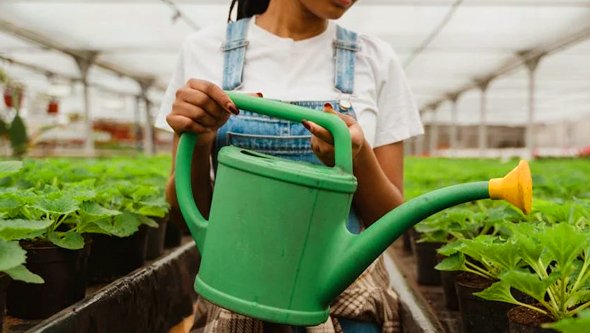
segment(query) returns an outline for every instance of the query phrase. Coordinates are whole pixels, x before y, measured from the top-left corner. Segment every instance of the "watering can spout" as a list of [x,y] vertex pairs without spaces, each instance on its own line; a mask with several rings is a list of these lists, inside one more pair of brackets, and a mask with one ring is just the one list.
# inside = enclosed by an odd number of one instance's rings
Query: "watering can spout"
[[519,208],[526,214],[530,213],[532,204],[532,181],[529,167],[527,161],[521,161],[517,167],[511,171],[503,178],[496,178],[489,181],[475,182],[451,186],[430,192],[406,202],[388,213],[358,235],[350,235],[348,244],[341,244],[344,253],[339,261],[330,265],[329,272],[326,276],[324,300],[332,300],[357,278],[362,272],[402,234],[417,223],[438,212],[459,204],[480,199],[504,199]]

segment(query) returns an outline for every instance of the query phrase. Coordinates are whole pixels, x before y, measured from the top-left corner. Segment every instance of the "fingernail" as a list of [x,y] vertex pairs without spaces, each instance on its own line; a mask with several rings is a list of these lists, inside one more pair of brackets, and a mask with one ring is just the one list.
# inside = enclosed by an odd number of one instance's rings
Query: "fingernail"
[[262,98],[263,96],[264,95],[260,92],[257,92],[256,94],[257,96]]
[[304,127],[308,130],[311,130],[311,124],[306,120],[302,120],[302,122],[301,122]]
[[324,104],[324,108],[333,109],[333,107],[331,103],[328,102]]
[[226,106],[226,107],[229,111],[235,115],[238,115],[239,113],[239,111],[236,106],[232,103],[228,103]]

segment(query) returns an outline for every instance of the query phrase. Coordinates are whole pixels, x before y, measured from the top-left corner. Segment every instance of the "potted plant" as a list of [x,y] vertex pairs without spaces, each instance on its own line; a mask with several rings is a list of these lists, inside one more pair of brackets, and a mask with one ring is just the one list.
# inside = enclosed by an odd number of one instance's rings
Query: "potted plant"
[[[122,213],[121,215],[98,219],[94,222],[99,229],[93,231],[99,234],[94,237],[93,250],[89,259],[89,277],[92,282],[108,282],[141,266],[144,262],[148,253],[148,228],[163,232],[166,228],[160,228],[155,219],[164,220],[170,207],[165,200],[163,192],[166,178],[165,173],[167,169],[159,164],[157,159],[138,158],[133,160],[120,158],[118,159],[109,159],[108,163],[97,161],[89,161],[85,166],[85,170],[91,173],[96,181],[95,187],[98,193],[95,200],[101,207]],[[159,243],[155,242],[160,248],[149,252],[161,253],[164,238],[162,234]]]
[[[422,233],[422,237],[420,241],[433,242],[437,242],[445,245],[450,244],[458,240],[475,238],[479,235],[493,235],[499,232],[504,222],[511,220],[518,219],[523,215],[511,206],[501,203],[487,201],[486,203],[478,202],[453,208],[435,215],[433,218],[426,221],[419,225],[419,229]],[[447,308],[454,310],[458,309],[457,295],[455,289],[455,280],[458,274],[456,270],[439,269]],[[445,250],[438,251],[437,258],[437,263],[443,260],[447,256],[454,253],[453,246],[449,245],[444,247]],[[430,269],[435,269],[436,264]]]
[[448,256],[435,268],[445,271],[459,271],[464,272],[456,276],[456,289],[464,333],[477,332],[504,332],[508,326],[505,313],[513,306],[502,302],[489,302],[475,296],[479,292],[493,284],[504,271],[521,266],[520,259],[509,255],[513,249],[514,244],[509,241],[505,241],[494,235],[480,235],[472,239],[461,239],[449,244],[439,251]]
[[[566,222],[554,224],[539,223],[534,225],[528,224],[516,225],[511,228],[513,233],[511,237],[514,241],[514,251],[510,255],[515,261],[517,257],[528,265],[525,267],[515,267],[499,275],[499,281],[477,295],[485,299],[506,302],[520,306],[509,312],[510,332],[534,332],[533,328],[540,333],[548,330],[541,328],[542,324],[574,316],[590,306],[590,233],[585,229],[580,229]],[[536,303],[532,304],[526,304],[514,298],[510,291],[511,287],[532,297]],[[590,222],[583,218],[574,222],[585,226]],[[527,317],[534,317],[535,321],[527,320]]]
[[[133,233],[139,224],[150,223],[142,218],[126,218],[133,213],[106,208],[91,172],[69,161],[58,160],[34,161],[27,160],[17,174],[3,179],[3,187],[0,192],[0,213],[4,220],[0,222],[5,226],[18,225],[30,226],[41,221],[45,227],[19,237],[19,243],[27,252],[27,268],[45,278],[45,284],[37,286],[19,282],[12,283],[8,291],[8,312],[18,317],[34,319],[46,317],[84,297],[86,284],[86,265],[89,253],[89,235],[98,233],[112,235],[124,235]],[[123,201],[120,197],[113,196],[108,200]],[[58,179],[57,174],[65,174]],[[38,306],[30,306],[33,302]]]

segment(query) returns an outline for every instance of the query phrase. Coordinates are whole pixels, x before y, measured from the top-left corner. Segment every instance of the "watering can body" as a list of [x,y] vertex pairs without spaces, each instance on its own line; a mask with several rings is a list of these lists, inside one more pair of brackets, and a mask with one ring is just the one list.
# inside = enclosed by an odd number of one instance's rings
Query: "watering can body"
[[196,292],[214,304],[251,317],[278,323],[306,326],[321,324],[329,317],[329,304],[405,230],[428,216],[441,210],[464,202],[487,198],[505,198],[505,192],[510,192],[517,205],[530,206],[530,174],[527,165],[521,165],[511,173],[515,175],[511,181],[479,182],[453,186],[425,194],[393,210],[358,235],[349,232],[346,225],[357,181],[352,172],[350,134],[347,127],[337,116],[295,106],[234,93],[228,93],[239,108],[295,121],[311,120],[326,128],[332,133],[335,143],[335,167],[328,167],[287,160],[231,146],[222,148],[218,156],[218,165],[209,218],[205,220],[194,203],[191,186],[191,160],[197,138],[194,134],[183,134],[179,142],[176,161],[175,182],[179,206],[191,233],[202,255],[201,263],[195,283]]
[[333,247],[340,243],[338,235],[346,238],[348,231],[345,226],[357,180],[352,175],[340,171],[305,163],[297,163],[229,146],[223,149],[218,158],[219,162],[210,215],[210,222],[202,249],[203,255],[195,286],[197,293],[223,307],[239,310],[247,315],[276,322],[319,323],[325,320],[329,310],[325,300],[320,299],[323,292],[319,278],[324,275],[333,254]]

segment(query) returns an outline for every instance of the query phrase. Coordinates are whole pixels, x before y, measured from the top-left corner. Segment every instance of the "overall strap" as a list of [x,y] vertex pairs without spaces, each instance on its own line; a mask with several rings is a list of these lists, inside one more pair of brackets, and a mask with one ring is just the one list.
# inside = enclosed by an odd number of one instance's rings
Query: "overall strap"
[[350,95],[353,93],[354,87],[354,79],[356,52],[360,49],[357,42],[357,35],[355,32],[347,30],[337,25],[336,39],[333,43],[335,54],[335,76],[334,80],[335,88],[343,94]]
[[243,71],[245,56],[245,50],[248,44],[246,39],[250,18],[245,18],[237,21],[228,23],[226,31],[226,40],[222,46],[222,50],[224,54],[223,80],[222,87],[225,90],[234,90],[238,88],[242,85],[243,77]]

